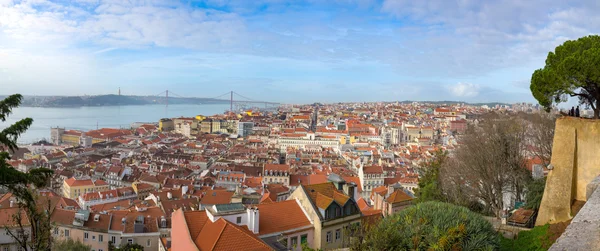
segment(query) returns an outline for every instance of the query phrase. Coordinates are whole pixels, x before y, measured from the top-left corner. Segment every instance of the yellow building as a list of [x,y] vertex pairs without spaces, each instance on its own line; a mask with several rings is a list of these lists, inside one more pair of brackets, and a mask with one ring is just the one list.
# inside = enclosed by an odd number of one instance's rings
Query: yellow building
[[356,143],[356,136],[341,136],[340,139],[340,144],[352,144]]
[[175,126],[175,124],[173,120],[166,118],[164,118],[159,120],[159,130],[164,132],[169,131],[170,131],[174,130]]
[[67,134],[63,134],[61,137],[61,139],[62,143],[70,145],[79,145],[80,141],[80,136],[82,135]]
[[109,190],[109,184],[102,180],[96,180],[86,179],[80,180],[73,178],[68,179],[63,182],[63,186],[62,188],[64,197],[72,199],[77,199],[81,195],[91,192],[98,192],[105,191]]
[[201,122],[202,121],[208,117],[202,115],[198,115],[194,118],[196,118],[196,120]]

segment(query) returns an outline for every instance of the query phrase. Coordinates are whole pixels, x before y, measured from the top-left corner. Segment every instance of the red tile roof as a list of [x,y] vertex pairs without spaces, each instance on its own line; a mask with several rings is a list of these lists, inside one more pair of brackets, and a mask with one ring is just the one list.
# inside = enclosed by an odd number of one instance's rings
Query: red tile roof
[[357,188],[358,192],[362,192],[363,191],[361,182],[359,177],[343,176],[345,177],[341,177],[348,183],[353,182],[357,185]]
[[374,174],[383,174],[383,168],[380,166],[364,166],[363,168],[363,172],[365,173]]
[[381,196],[385,196],[385,195],[388,191],[387,187],[383,186],[378,187],[374,188],[371,192],[371,196],[373,196],[375,194],[379,194]]
[[258,205],[260,217],[259,218],[259,235],[262,235],[281,232],[311,225],[311,223],[296,200],[289,200],[278,202]]
[[271,170],[276,171],[285,171],[289,172],[290,170],[290,166],[286,164],[266,164],[264,168],[265,171]]
[[[213,223],[208,218],[205,211],[189,211],[187,212],[183,212],[190,235],[199,250],[227,251],[232,250],[254,250],[258,251],[263,250],[273,250],[270,247],[245,227],[241,227],[220,218]],[[181,211],[177,211],[176,213],[181,213]]]
[[335,201],[342,206],[349,200],[349,197],[342,193],[338,191],[334,184],[330,182],[326,183],[309,185],[302,185],[302,186],[311,200],[312,203],[319,208],[325,209],[334,201]]
[[415,199],[406,193],[401,189],[398,189],[392,193],[386,200],[389,203],[398,203],[412,200]]
[[94,184],[91,179],[79,180],[78,180],[73,177],[72,178],[65,180],[65,182],[68,186],[72,187],[83,186],[91,186]]
[[231,199],[234,194],[235,193],[224,190],[207,190],[206,193],[202,198],[200,202],[203,205],[212,205],[227,204],[231,203]]

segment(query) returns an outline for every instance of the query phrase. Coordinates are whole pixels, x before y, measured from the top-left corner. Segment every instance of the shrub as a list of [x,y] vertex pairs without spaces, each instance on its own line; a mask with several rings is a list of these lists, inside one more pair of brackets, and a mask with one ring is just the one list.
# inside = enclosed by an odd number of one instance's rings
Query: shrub
[[367,233],[365,240],[359,248],[365,250],[496,250],[499,246],[499,239],[491,224],[481,216],[462,207],[440,202],[424,202],[408,208],[381,221],[377,226]]

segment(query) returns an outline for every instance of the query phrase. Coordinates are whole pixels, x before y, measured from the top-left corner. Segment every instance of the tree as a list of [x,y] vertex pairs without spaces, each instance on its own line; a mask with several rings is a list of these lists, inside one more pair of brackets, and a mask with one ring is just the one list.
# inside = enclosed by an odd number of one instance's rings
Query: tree
[[497,114],[489,114],[476,126],[469,127],[465,135],[460,138],[460,145],[450,160],[444,165],[440,171],[441,182],[444,195],[449,202],[459,205],[466,206],[474,210],[480,207],[482,213],[492,215],[499,216],[504,208],[504,195],[512,194],[517,201],[523,200],[525,185],[530,181],[530,175],[525,167],[525,159],[523,153],[525,149],[525,128],[523,120],[505,115]]
[[[52,174],[51,170],[43,168],[34,169],[28,173],[23,173],[11,167],[6,161],[11,158],[9,152],[18,150],[17,138],[28,129],[34,121],[30,118],[25,118],[7,127],[0,132],[0,144],[4,146],[0,152],[0,186],[7,188],[17,199],[17,204],[22,213],[13,214],[13,223],[19,227],[16,230],[5,227],[6,232],[16,240],[20,248],[27,250],[49,250],[51,245],[50,222],[49,218],[51,213],[50,208],[50,203],[38,204],[38,198],[34,188],[42,188],[46,186]],[[0,102],[0,121],[5,122],[13,109],[19,106],[22,100],[22,95],[16,94],[8,97]]]
[[133,244],[127,243],[127,244],[122,246],[118,248],[114,248],[110,250],[117,251],[143,251],[144,249],[145,248],[141,245],[136,243],[137,244]]
[[553,104],[564,102],[570,97],[578,97],[580,104],[590,107],[594,110],[594,119],[600,118],[600,36],[592,35],[573,40],[567,41],[556,48],[554,52],[549,52],[545,62],[545,67],[537,70],[532,75],[530,88],[533,95],[539,103],[549,111]]
[[92,246],[86,245],[78,241],[74,241],[73,239],[65,239],[67,240],[59,241],[55,241],[52,250],[57,251],[90,251]]
[[415,192],[417,199],[418,203],[422,202],[431,201],[445,201],[440,184],[440,178],[439,176],[440,170],[447,158],[447,153],[442,151],[435,152],[435,156],[432,161],[425,163],[421,168],[421,172],[422,174],[419,180],[418,188]]
[[398,213],[385,218],[368,233],[360,248],[352,250],[496,250],[499,246],[499,237],[489,222],[479,215],[463,207],[441,202],[423,202],[410,207]]
[[528,209],[538,210],[540,206],[544,191],[546,182],[546,177],[534,180],[527,185],[526,202],[524,206],[527,210]]
[[526,137],[529,144],[534,147],[533,155],[541,160],[543,165],[546,166],[549,164],[551,159],[556,117],[551,114],[537,113],[533,114],[519,113],[519,117],[526,121],[527,123]]

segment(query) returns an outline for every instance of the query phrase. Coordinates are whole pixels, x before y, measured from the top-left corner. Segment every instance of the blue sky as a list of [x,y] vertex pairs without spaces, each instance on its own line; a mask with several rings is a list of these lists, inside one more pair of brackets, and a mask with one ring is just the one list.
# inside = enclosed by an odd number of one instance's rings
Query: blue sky
[[567,40],[595,33],[600,29],[600,4],[596,1],[517,1],[436,0],[424,1],[400,0],[320,0],[298,1],[269,0],[235,1],[88,0],[60,1],[34,0],[0,0],[0,94],[18,93],[34,95],[75,95],[116,93],[120,86],[123,94],[148,95],[158,94],[167,89],[182,96],[213,97],[231,90],[254,99],[293,103],[357,101],[431,100],[458,100],[472,102],[534,102],[529,91],[529,79],[534,70],[543,66],[546,53]]

